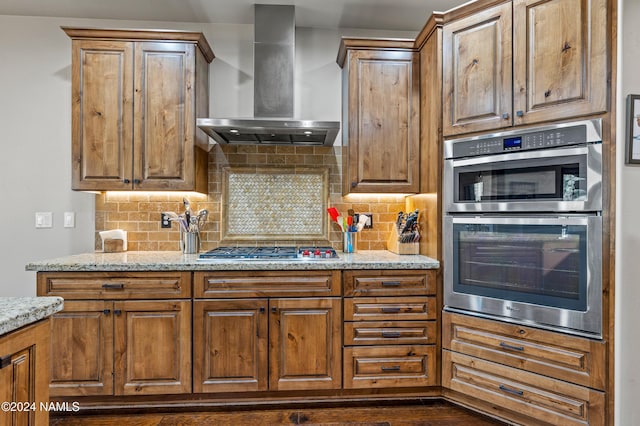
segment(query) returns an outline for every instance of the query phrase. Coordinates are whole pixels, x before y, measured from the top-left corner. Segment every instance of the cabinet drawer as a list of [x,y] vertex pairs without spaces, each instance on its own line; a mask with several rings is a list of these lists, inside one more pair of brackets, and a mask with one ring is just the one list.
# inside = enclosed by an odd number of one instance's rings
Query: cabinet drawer
[[432,386],[436,384],[436,363],[434,346],[417,346],[349,347],[344,349],[344,389],[402,387],[425,386]]
[[367,322],[344,322],[344,345],[397,345],[406,344],[410,345],[429,344],[435,344],[436,340],[436,325],[435,321],[406,321],[392,322],[394,321],[382,322],[369,321]]
[[345,299],[344,304],[344,321],[355,321],[370,320],[374,321],[395,320],[432,320],[436,319],[436,299],[432,297],[374,297],[369,298],[355,298]]
[[604,374],[605,344],[602,342],[579,337],[468,316],[448,313],[443,313],[443,348],[500,363],[597,389],[604,390],[605,386]]
[[443,355],[443,386],[459,392],[536,419],[542,419],[550,424],[561,425],[604,425],[604,393],[599,391],[513,368],[457,353],[444,350]]
[[60,296],[66,299],[148,299],[187,298],[191,296],[191,272],[141,272],[133,273],[111,272],[50,272],[37,274],[38,296]]
[[340,296],[340,271],[312,271],[278,272],[248,271],[246,272],[195,272],[194,277],[194,298],[229,298],[252,297],[283,297]]
[[378,271],[358,272],[348,271],[344,272],[344,296],[380,296],[403,295],[430,295],[435,294],[436,288],[435,271],[392,271]]

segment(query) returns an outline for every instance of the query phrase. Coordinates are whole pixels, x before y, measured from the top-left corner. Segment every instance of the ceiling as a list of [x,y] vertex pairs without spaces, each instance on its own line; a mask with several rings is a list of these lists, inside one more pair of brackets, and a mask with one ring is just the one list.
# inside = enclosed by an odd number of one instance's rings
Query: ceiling
[[419,31],[433,11],[445,11],[465,3],[467,0],[54,0],[1,0],[0,5],[0,15],[12,15],[153,21],[212,23],[253,24],[253,4],[291,4],[296,6],[296,26],[305,27],[346,28],[415,31]]

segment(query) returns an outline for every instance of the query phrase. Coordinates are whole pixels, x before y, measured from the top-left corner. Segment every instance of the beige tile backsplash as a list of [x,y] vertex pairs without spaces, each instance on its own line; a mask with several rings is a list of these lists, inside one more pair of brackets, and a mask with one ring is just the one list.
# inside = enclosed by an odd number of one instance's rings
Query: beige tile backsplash
[[[247,175],[256,185],[265,174],[276,174],[297,173],[305,186],[304,191],[323,190],[312,176],[320,172],[327,174],[326,188],[329,204],[345,214],[350,207],[358,213],[373,213],[374,228],[361,231],[358,246],[359,250],[384,249],[388,235],[399,211],[405,209],[405,197],[401,195],[341,195],[341,146],[330,147],[215,145],[209,154],[209,194],[161,192],[109,192],[99,194],[96,198],[96,229],[95,246],[97,251],[102,247],[98,231],[112,229],[123,229],[128,231],[128,250],[179,251],[179,227],[174,223],[171,229],[161,229],[160,224],[161,211],[184,212],[182,197],[188,197],[194,210],[206,208],[209,212],[209,219],[202,233],[202,250],[208,250],[223,244],[262,245],[275,242],[279,244],[292,244],[293,240],[319,244],[327,243],[340,250],[342,246],[341,233],[335,224],[329,222],[328,215],[324,211],[320,216],[324,223],[323,237],[315,236],[301,239],[284,233],[278,236],[278,225],[271,225],[270,235],[244,235],[239,239],[230,234],[224,225],[223,214],[228,212],[227,200],[252,202],[245,194],[223,193],[225,174],[235,170]],[[320,197],[307,196],[310,201],[308,211],[315,212],[326,209]],[[269,190],[281,190],[290,196],[292,189],[283,179]],[[265,209],[266,218],[276,212]],[[244,186],[235,184],[235,190],[242,190]],[[314,227],[309,223],[303,232]]]

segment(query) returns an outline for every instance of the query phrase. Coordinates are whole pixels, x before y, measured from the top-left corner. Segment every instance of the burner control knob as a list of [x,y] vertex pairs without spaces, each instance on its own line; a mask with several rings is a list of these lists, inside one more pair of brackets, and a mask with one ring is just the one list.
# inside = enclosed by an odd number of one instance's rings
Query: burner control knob
[[325,257],[330,258],[334,257],[333,256],[333,254],[331,250],[326,250],[325,255]]
[[314,257],[321,257],[321,253],[322,254],[320,250],[321,249],[316,249],[314,252]]
[[306,257],[310,256],[310,251],[306,249],[305,249],[302,254],[302,255]]

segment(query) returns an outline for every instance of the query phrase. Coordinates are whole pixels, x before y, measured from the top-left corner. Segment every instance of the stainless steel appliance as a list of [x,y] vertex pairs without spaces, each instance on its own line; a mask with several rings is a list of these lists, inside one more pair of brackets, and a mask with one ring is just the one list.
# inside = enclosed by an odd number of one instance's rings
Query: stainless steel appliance
[[567,211],[600,211],[602,207],[602,166],[601,119],[566,123],[523,130],[514,130],[462,139],[446,140],[444,145],[445,155],[444,180],[446,189],[444,203],[446,211],[450,213],[460,212]]
[[601,121],[586,120],[549,126],[517,130],[445,141],[445,163],[444,186],[445,200],[444,237],[444,302],[446,310],[487,317],[591,337],[601,337],[602,331],[602,200]]
[[338,258],[336,251],[331,247],[321,247],[315,246],[304,247],[282,246],[256,247],[250,247],[239,246],[235,247],[219,247],[199,255],[198,261],[235,260],[321,260],[334,259]]
[[602,330],[601,216],[593,215],[561,216],[459,216],[445,216],[445,267],[444,271],[445,289],[444,300],[446,309],[487,316],[583,335],[600,337]]

